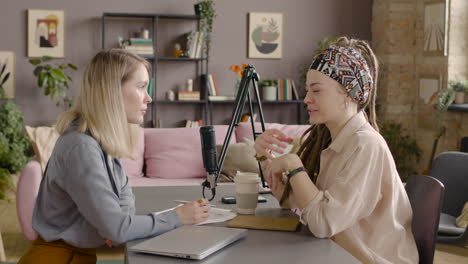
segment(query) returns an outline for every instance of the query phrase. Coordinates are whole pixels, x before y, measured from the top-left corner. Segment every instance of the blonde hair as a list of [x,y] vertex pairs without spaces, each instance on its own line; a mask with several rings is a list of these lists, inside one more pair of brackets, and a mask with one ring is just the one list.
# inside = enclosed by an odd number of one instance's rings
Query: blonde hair
[[[303,135],[303,137],[308,134],[303,143],[299,148],[298,153],[305,167],[312,182],[316,183],[317,178],[320,171],[320,158],[321,152],[329,146],[332,140],[329,129],[323,124],[314,124]],[[362,40],[354,39],[350,39],[346,37],[340,37],[329,46],[339,46],[352,48],[358,52],[366,61],[369,66],[373,80],[373,85],[369,92],[369,99],[365,104],[361,105],[358,104],[358,111],[364,111],[365,116],[376,131],[379,131],[376,118],[375,107],[378,79],[379,67],[377,58],[367,42]],[[281,204],[288,197],[291,191],[291,187],[288,183],[287,185],[280,202]],[[370,118],[367,118],[366,110],[368,110]]]
[[110,49],[112,50],[98,52],[87,66],[84,72],[80,89],[80,93],[75,105],[69,110],[61,114],[58,119],[56,127],[59,134],[63,135],[71,125],[72,121],[79,118],[79,123],[78,132],[88,132],[101,146],[105,152],[114,157],[133,157],[138,129],[138,125],[128,124],[122,93],[122,85],[127,81],[131,79],[138,66],[142,64],[149,70],[149,63],[144,59],[132,53],[119,49]]

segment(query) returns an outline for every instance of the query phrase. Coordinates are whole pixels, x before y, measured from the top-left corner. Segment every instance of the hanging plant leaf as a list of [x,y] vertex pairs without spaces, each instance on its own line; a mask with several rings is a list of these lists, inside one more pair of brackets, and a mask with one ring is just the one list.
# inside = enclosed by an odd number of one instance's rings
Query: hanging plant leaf
[[50,72],[50,73],[54,79],[56,79],[62,81],[66,81],[66,77],[62,70],[58,69],[52,69]]
[[68,66],[74,70],[76,70],[74,71],[78,70],[77,66],[76,66],[73,64],[69,63]]
[[35,68],[34,72],[33,72],[36,77],[42,72],[43,68],[42,66],[39,66]]
[[42,62],[41,61],[40,59],[33,59],[29,60],[29,63],[33,65],[38,65]]
[[2,81],[0,81],[0,86],[1,86],[9,79],[10,73],[10,72],[6,74]]
[[43,87],[46,82],[47,84],[47,78],[48,80],[47,74],[46,72],[42,72],[39,74],[38,81],[38,85],[39,87]]

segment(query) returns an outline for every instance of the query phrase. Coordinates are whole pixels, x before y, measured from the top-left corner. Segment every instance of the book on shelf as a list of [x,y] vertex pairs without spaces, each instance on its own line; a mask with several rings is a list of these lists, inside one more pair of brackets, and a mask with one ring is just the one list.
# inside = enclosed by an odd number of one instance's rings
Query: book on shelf
[[277,93],[277,97],[279,101],[294,100],[299,100],[299,95],[293,80],[289,79],[280,79],[278,80]]
[[211,101],[229,101],[237,99],[233,96],[226,96],[218,95],[216,96],[208,96],[208,100]]
[[150,78],[149,81],[147,89],[147,92],[150,97],[153,97],[153,90],[154,78]]
[[155,128],[161,128],[163,127],[162,122],[163,121],[159,119],[157,120],[152,120],[152,127]]
[[153,43],[152,39],[148,38],[150,39],[138,38],[129,38],[129,42],[131,45],[136,44],[148,44],[153,45]]
[[186,120],[185,125],[185,127],[201,127],[203,122],[202,120]]
[[177,92],[178,96],[178,100],[183,101],[193,101],[200,100],[200,92],[198,91],[179,91]]

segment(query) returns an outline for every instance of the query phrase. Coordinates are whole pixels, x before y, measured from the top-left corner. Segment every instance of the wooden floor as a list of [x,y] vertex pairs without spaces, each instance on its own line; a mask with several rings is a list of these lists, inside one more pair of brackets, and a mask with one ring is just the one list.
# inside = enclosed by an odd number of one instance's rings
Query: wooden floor
[[[0,232],[3,239],[7,260],[7,262],[15,262],[27,251],[31,244],[31,242],[25,239],[25,238],[21,232],[16,212],[16,206],[15,201],[5,202],[7,201],[0,201]],[[448,245],[438,244],[437,246],[434,263],[439,264],[468,264],[468,248],[457,247]],[[124,256],[123,249],[122,247],[112,248],[103,247],[98,250],[98,260],[123,260]]]

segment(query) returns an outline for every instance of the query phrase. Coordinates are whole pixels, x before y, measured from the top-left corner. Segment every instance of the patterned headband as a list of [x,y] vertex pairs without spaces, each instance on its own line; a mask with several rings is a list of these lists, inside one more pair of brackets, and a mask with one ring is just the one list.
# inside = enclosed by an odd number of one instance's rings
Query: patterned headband
[[332,47],[325,50],[316,56],[309,69],[318,71],[330,77],[342,85],[352,99],[361,105],[364,105],[367,101],[369,96],[369,92],[373,87],[373,79],[371,75],[369,67],[365,59],[357,52],[353,48],[339,47]]

